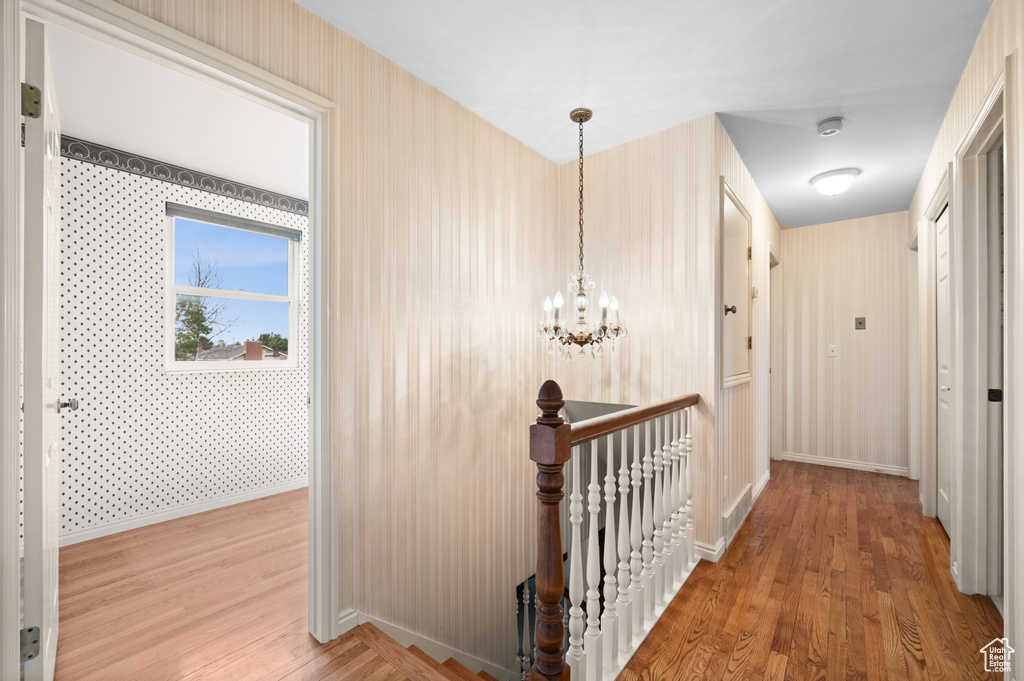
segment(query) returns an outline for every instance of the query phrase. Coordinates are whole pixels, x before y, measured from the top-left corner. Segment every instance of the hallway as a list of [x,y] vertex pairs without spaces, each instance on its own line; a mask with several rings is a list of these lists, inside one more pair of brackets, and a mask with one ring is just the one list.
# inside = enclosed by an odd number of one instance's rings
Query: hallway
[[621,676],[621,680],[716,679],[770,680],[840,679],[986,679],[980,648],[1003,633],[1003,621],[990,598],[959,594],[949,573],[949,540],[936,520],[921,515],[917,482],[901,477],[789,462],[771,461],[771,480],[723,558],[716,564],[701,562]]

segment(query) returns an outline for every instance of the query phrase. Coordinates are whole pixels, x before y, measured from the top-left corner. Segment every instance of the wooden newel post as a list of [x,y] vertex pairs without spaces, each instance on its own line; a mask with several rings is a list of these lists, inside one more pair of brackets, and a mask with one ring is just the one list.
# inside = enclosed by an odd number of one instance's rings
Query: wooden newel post
[[565,423],[558,413],[564,405],[562,392],[556,381],[548,380],[542,386],[536,403],[542,412],[530,430],[530,457],[538,466],[537,477],[539,508],[536,584],[538,600],[536,634],[536,661],[530,675],[531,681],[568,681],[571,673],[564,660],[564,639],[563,610],[560,602],[564,593],[565,584],[560,531],[559,503],[564,496],[562,467],[571,455],[571,426]]

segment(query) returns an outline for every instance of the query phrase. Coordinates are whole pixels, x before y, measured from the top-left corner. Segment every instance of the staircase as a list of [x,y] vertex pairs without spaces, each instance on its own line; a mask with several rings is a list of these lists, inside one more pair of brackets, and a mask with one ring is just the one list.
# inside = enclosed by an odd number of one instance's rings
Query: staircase
[[[437,661],[414,645],[404,647],[372,624],[365,623],[345,634],[357,638],[386,664],[387,669],[395,671],[398,675],[389,675],[380,677],[390,679],[402,678],[419,681],[498,681],[496,678],[485,672],[474,673],[453,658],[448,659],[442,663]],[[342,679],[357,678],[342,676]]]

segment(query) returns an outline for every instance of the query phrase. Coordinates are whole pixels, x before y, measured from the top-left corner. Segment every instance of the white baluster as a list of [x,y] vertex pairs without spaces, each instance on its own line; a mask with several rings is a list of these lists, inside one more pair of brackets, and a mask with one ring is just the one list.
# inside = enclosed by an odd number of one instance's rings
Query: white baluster
[[632,640],[632,621],[630,579],[630,536],[628,496],[629,488],[628,449],[627,445],[628,431],[623,430],[620,435],[621,449],[621,465],[619,471],[619,513],[618,536],[618,594],[616,610],[618,616],[619,640],[619,653],[624,655],[630,649]]
[[664,545],[663,551],[665,564],[664,571],[664,601],[669,601],[673,593],[674,573],[674,562],[672,538],[673,524],[673,499],[675,479],[674,477],[672,415],[670,414],[662,418],[662,426],[664,430],[662,452],[663,456],[664,502],[663,537]]
[[691,570],[695,564],[695,544],[696,540],[693,507],[693,497],[695,466],[693,455],[693,447],[694,439],[692,434],[693,428],[693,420],[695,415],[696,407],[686,409],[686,434],[685,438],[686,462],[685,490],[686,494],[686,513],[687,525],[686,533],[688,546],[687,551],[688,562],[687,570]]
[[654,604],[656,608],[664,603],[664,596],[665,592],[664,581],[665,564],[664,557],[664,528],[665,512],[663,475],[664,463],[662,447],[662,426],[661,419],[655,419],[654,424],[655,436],[654,459],[654,487],[653,512],[654,536],[653,540],[654,548],[653,566],[654,576]]
[[682,543],[682,529],[683,497],[681,491],[682,469],[682,443],[681,410],[671,414],[672,432],[672,492],[671,496],[672,520],[672,534],[673,560],[671,566],[673,593],[681,586],[684,549]]
[[686,450],[685,433],[686,429],[684,419],[686,415],[685,410],[681,410],[678,415],[679,435],[679,447],[680,473],[678,485],[679,515],[679,557],[678,576],[680,585],[682,584],[689,572],[690,543],[687,533],[688,514],[686,509],[687,469],[688,458]]
[[605,521],[604,566],[605,570],[604,585],[604,609],[601,626],[602,634],[603,672],[613,669],[617,664],[618,638],[616,602],[618,594],[616,573],[617,565],[617,539],[615,514],[616,484],[614,463],[615,459],[613,435],[609,435],[606,440],[607,456],[607,470],[605,480],[605,500],[606,504]]
[[642,581],[644,609],[643,618],[645,629],[653,619],[653,533],[654,529],[653,510],[654,487],[652,482],[653,474],[653,467],[651,431],[651,425],[649,421],[644,423],[644,451],[643,474],[644,482],[642,520]]
[[590,518],[587,561],[586,567],[588,588],[587,597],[587,627],[585,635],[585,648],[586,678],[590,681],[600,681],[601,644],[600,619],[600,572],[599,537],[600,486],[598,482],[598,451],[597,440],[591,441],[591,478],[588,497]]
[[570,512],[571,534],[569,591],[571,606],[569,613],[569,647],[565,658],[571,670],[571,679],[583,679],[585,674],[583,641],[584,623],[582,604],[584,595],[583,580],[583,554],[581,546],[581,530],[583,505],[580,484],[579,461],[582,456],[582,447],[575,449],[572,458],[572,492],[570,496]]
[[643,606],[642,602],[643,590],[640,576],[643,564],[642,550],[641,501],[642,472],[641,453],[640,426],[634,426],[633,430],[634,440],[634,457],[632,467],[632,506],[630,522],[630,541],[631,545],[630,564],[631,578],[630,582],[631,598],[631,625],[634,639],[639,637],[643,620]]

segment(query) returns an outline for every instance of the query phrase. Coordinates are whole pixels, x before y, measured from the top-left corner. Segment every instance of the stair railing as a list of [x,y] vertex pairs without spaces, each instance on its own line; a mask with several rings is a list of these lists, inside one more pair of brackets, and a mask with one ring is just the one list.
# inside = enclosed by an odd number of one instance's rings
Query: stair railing
[[[559,414],[565,403],[559,385],[550,379],[542,386],[536,403],[542,412],[530,430],[530,457],[538,466],[538,551],[536,577],[535,658],[529,673],[532,681],[573,681],[605,681],[619,674],[695,566],[692,482],[693,412],[700,396],[691,394],[567,425]],[[563,600],[565,582],[559,504],[565,496],[563,466],[571,461],[568,639],[565,635]],[[599,475],[598,439],[606,438],[607,455],[603,489]],[[585,551],[581,534],[585,483],[589,529]],[[589,483],[580,477],[589,469]]]

